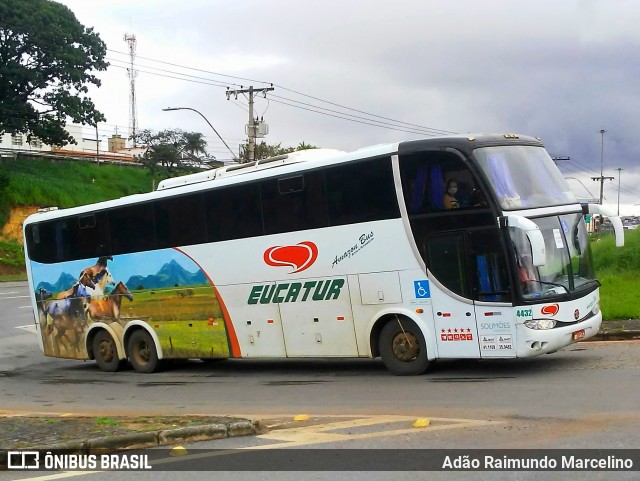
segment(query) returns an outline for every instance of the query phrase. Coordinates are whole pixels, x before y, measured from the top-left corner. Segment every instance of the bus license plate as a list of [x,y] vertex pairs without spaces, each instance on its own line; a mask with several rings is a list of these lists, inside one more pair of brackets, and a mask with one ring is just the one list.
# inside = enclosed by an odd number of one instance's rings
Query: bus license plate
[[572,333],[572,337],[573,341],[577,341],[585,337],[585,331],[586,330],[582,329]]

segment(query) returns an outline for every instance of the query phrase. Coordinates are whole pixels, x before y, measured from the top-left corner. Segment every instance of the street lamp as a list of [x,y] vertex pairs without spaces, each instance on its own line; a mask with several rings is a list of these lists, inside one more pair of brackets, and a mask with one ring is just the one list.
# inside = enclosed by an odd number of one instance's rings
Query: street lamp
[[217,131],[209,121],[202,113],[197,110],[193,108],[185,107],[168,107],[161,110],[165,111],[186,110],[190,110],[195,112],[201,116],[207,123],[212,129],[225,146],[230,152],[234,161],[238,162],[239,160],[234,153],[227,144]]
[[620,214],[620,195],[621,175],[621,171],[625,169],[619,168],[616,169],[618,172],[618,178],[619,182],[618,189],[617,207],[617,211],[618,217]]

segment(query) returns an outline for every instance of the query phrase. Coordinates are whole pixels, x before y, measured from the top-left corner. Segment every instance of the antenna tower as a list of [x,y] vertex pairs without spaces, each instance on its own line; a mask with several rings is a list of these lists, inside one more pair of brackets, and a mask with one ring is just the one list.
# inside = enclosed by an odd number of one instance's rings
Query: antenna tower
[[129,128],[130,138],[133,139],[133,144],[135,147],[135,138],[137,134],[137,113],[136,104],[135,83],[135,79],[137,76],[137,72],[134,67],[134,63],[136,54],[136,39],[135,34],[125,33],[124,37],[124,41],[127,42],[129,49],[130,61],[130,65],[127,70],[130,82],[129,109]]

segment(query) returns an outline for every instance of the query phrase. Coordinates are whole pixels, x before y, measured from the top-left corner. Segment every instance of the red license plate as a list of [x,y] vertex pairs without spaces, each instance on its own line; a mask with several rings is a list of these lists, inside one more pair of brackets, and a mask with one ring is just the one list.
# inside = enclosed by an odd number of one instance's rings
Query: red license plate
[[575,341],[579,340],[585,337],[585,331],[586,330],[582,329],[572,333],[572,339]]

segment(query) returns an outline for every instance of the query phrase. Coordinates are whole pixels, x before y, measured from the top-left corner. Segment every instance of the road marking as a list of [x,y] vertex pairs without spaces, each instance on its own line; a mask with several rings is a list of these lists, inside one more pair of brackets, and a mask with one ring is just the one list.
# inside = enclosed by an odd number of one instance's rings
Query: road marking
[[0,296],[0,300],[9,299],[27,298],[31,297],[28,295],[20,295],[18,296],[7,296],[9,297]]
[[28,325],[18,326],[14,327],[18,329],[23,329],[31,333],[35,334],[37,331],[36,326],[32,324]]
[[[229,450],[217,451],[157,459],[152,461],[152,467],[166,464],[201,459],[232,455],[248,450],[265,450],[278,449],[354,439],[358,440],[375,437],[390,436],[412,433],[427,436],[434,431],[501,424],[503,422],[471,419],[447,418],[437,418],[429,416],[432,421],[447,423],[442,425],[432,425],[427,428],[418,430],[412,427],[401,429],[360,434],[326,433],[333,430],[380,425],[385,425],[391,423],[406,422],[409,427],[417,416],[403,416],[389,415],[387,416],[371,416],[348,420],[281,430],[257,436],[257,438],[285,441],[271,444],[245,447]],[[29,478],[24,478],[20,481],[50,481],[84,475],[104,472],[106,471],[80,471],[62,472],[44,476]]]
[[[301,446],[306,444],[332,442],[346,440],[358,440],[378,437],[399,435],[418,432],[411,424],[415,420],[416,416],[401,416],[391,415],[389,416],[377,416],[368,418],[334,422],[325,424],[280,430],[258,436],[259,438],[279,440],[287,442],[286,446]],[[493,424],[493,421],[430,417],[431,421],[447,423],[442,425],[433,425],[419,432],[424,433],[435,431],[481,426]],[[377,431],[360,434],[350,434],[330,432],[335,430],[369,426],[373,427],[377,425],[392,423],[407,423],[407,428]]]
[[30,305],[26,306],[21,306],[17,307],[20,309],[29,309],[33,307]]

